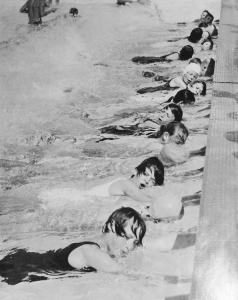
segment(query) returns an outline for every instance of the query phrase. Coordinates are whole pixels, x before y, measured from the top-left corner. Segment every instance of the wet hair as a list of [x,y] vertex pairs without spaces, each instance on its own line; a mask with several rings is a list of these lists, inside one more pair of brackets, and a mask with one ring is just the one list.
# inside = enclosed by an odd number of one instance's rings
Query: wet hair
[[186,45],[180,50],[179,55],[179,59],[183,61],[190,59],[193,55],[194,54],[194,50],[192,46],[188,45]]
[[187,89],[183,89],[179,91],[178,91],[175,96],[171,99],[173,103],[179,104],[177,103],[189,104],[193,104],[195,102],[195,98],[194,94],[189,90]]
[[204,81],[197,80],[193,82],[193,84],[197,83],[201,83],[203,86],[203,88],[200,94],[201,96],[205,96],[206,94],[207,89],[206,82]]
[[191,32],[189,38],[188,36],[188,40],[192,43],[196,43],[202,38],[203,30],[201,28],[197,27],[198,28],[194,28]]
[[149,137],[160,138],[166,132],[168,132],[170,136],[174,135],[177,129],[178,136],[177,134],[178,139],[176,142],[176,144],[184,144],[186,141],[189,134],[189,132],[186,126],[183,123],[174,121],[167,124],[161,125],[160,130],[153,134],[153,137],[152,135]]
[[172,113],[173,113],[174,117],[174,121],[178,121],[178,122],[182,120],[183,114],[183,112],[180,106],[174,103],[171,103],[167,105],[163,108],[165,109],[170,108]]
[[201,59],[196,57],[192,58],[189,62],[189,64],[192,63],[200,64],[201,66],[202,62]]
[[131,230],[136,238],[138,242],[137,245],[142,245],[142,241],[144,236],[146,232],[146,226],[144,221],[141,216],[137,211],[132,208],[128,207],[121,207],[113,212],[105,223],[102,230],[103,233],[107,233],[112,232],[119,236],[126,238],[128,238],[126,235],[125,228],[128,220],[133,219],[133,224],[131,228]]
[[155,185],[163,185],[164,181],[164,167],[162,162],[156,157],[151,157],[144,160],[144,161],[135,168],[137,172],[137,176],[141,174],[145,174],[145,172],[147,168],[149,169],[153,168],[154,169]]
[[209,50],[212,50],[213,48],[214,43],[213,42],[210,36],[201,43],[202,45],[207,42],[210,42],[210,45]]

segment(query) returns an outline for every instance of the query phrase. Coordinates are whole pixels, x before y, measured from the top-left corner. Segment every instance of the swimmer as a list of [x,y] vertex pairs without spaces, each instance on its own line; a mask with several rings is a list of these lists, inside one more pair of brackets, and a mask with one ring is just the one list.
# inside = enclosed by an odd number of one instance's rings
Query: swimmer
[[164,182],[164,167],[161,161],[156,157],[151,157],[146,159],[140,164],[136,167],[134,172],[128,180],[123,178],[114,180],[113,182],[108,184],[108,192],[110,196],[126,196],[136,201],[150,204],[154,200],[143,192],[144,188],[155,186],[162,186]]
[[213,24],[214,17],[213,16],[209,11],[205,10],[204,10],[201,15],[199,27],[203,29],[203,30],[208,32],[209,33],[211,37],[217,37],[218,33],[217,27]]
[[158,129],[160,127],[161,123],[165,123],[174,121],[178,121],[178,122],[182,120],[183,112],[180,106],[176,104],[172,103],[165,106],[157,112],[149,113],[138,113],[134,116],[130,117],[126,119],[126,124],[121,124],[111,125],[104,127],[100,128],[101,133],[105,134],[105,133],[109,134],[124,135],[140,135],[144,134],[148,130]]
[[210,34],[206,31],[199,27],[195,28],[191,31],[189,38],[188,36],[188,41],[192,43],[196,43],[201,42],[205,39],[209,38]]
[[101,238],[97,242],[87,241],[73,243],[64,248],[56,250],[50,250],[44,253],[31,252],[24,249],[16,249],[3,258],[0,262],[0,276],[3,277],[3,281],[11,285],[26,281],[46,280],[50,278],[46,275],[54,275],[65,274],[68,272],[79,271],[83,273],[100,271],[104,272],[117,273],[123,272],[123,267],[113,259],[118,258],[127,254],[139,246],[142,246],[142,241],[146,232],[146,225],[139,213],[130,207],[121,207],[113,212],[103,226]]
[[43,24],[42,23],[42,17],[46,16],[51,13],[53,13],[58,9],[56,8],[50,8],[51,4],[46,0],[29,0],[20,8],[20,12],[23,13],[27,13],[28,15],[29,20],[28,24],[37,25]]
[[178,91],[175,96],[170,97],[166,102],[179,104],[182,105],[187,105],[194,104],[195,100],[195,97],[193,92],[192,92],[188,89],[185,89]]
[[70,8],[69,13],[72,17],[74,17],[78,16],[78,9],[74,7],[72,8]]
[[174,143],[178,145],[184,145],[187,139],[189,134],[188,130],[184,124],[180,122],[171,122],[167,124],[161,126],[159,130],[149,135],[150,138],[160,138],[162,144],[169,144]]
[[164,84],[154,87],[147,87],[137,90],[137,93],[142,94],[150,92],[154,92],[164,90],[171,90],[179,88],[184,89],[185,89],[197,79],[201,73],[201,66],[195,63],[189,63],[186,67],[182,76],[178,76],[170,80]]
[[206,88],[206,83],[203,81],[198,80],[194,81],[191,85],[188,85],[188,89],[195,95],[201,96],[205,96],[206,94],[207,86]]
[[145,64],[153,63],[158,62],[170,62],[176,60],[186,61],[192,57],[194,53],[193,47],[189,45],[185,45],[180,51],[181,52],[173,52],[169,54],[161,56],[162,57],[151,57],[139,56],[132,58],[132,61],[136,63]]
[[187,88],[188,85],[193,83],[199,76],[201,72],[201,68],[198,64],[194,63],[189,63],[186,67],[182,76],[180,76],[176,77],[170,81],[170,86],[172,87],[176,87],[184,89]]
[[214,45],[214,44],[211,38],[210,37],[202,41],[201,46],[201,50],[203,51],[212,50]]
[[176,164],[185,162],[189,157],[189,152],[184,146],[189,134],[188,130],[184,124],[179,122],[172,122],[166,125],[162,125],[159,131],[150,134],[149,138],[159,138],[164,145],[160,152],[158,157],[160,158],[164,165],[169,166]]

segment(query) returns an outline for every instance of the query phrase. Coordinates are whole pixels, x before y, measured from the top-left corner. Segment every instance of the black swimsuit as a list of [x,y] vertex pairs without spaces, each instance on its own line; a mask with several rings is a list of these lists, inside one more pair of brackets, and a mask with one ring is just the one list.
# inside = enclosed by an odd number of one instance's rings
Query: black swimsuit
[[[63,272],[76,270],[68,262],[68,257],[71,252],[75,249],[81,246],[89,244],[90,245],[95,245],[99,247],[99,245],[93,242],[85,241],[86,242],[73,243],[63,249],[59,249],[55,251],[51,250],[44,253],[28,252],[24,249],[18,249],[13,253],[11,253],[4,257],[0,262],[0,276],[4,278],[3,281],[9,284],[13,285],[21,282],[22,281],[29,281],[46,280],[49,278],[45,275],[48,273],[55,275]],[[96,271],[96,269],[89,267],[85,267],[78,271],[89,272]],[[36,275],[31,275],[32,272],[39,274]]]

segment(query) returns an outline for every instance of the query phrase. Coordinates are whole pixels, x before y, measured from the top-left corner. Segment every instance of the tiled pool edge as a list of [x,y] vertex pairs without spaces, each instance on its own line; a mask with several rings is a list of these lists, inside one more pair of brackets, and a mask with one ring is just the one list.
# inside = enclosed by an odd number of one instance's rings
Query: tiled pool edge
[[193,277],[191,293],[189,299],[194,300],[238,300],[238,257],[237,253],[238,245],[238,218],[237,213],[238,191],[238,0],[222,0],[221,14],[219,30],[219,37],[217,53],[217,58],[214,81],[211,114],[210,119],[204,176],[203,181],[203,192],[201,201],[199,227],[197,238]]

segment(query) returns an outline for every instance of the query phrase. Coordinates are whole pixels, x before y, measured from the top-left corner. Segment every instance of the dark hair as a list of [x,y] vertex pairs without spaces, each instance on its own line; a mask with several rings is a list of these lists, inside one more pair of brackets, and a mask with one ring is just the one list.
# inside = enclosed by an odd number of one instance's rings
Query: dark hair
[[195,57],[193,58],[189,61],[189,65],[191,63],[201,64],[202,62],[200,58]]
[[172,99],[173,103],[174,103],[193,104],[195,102],[195,98],[194,94],[189,90],[187,89],[183,89],[179,91],[178,91],[174,97]]
[[198,28],[194,28],[191,32],[189,38],[188,36],[188,40],[192,43],[196,43],[202,38],[203,30],[201,28],[197,27]]
[[78,9],[74,7],[72,8],[70,8],[69,13],[71,15],[74,17],[78,15]]
[[179,59],[183,61],[190,59],[193,55],[194,54],[194,50],[192,46],[188,45],[186,45],[180,50],[179,55]]
[[[123,237],[128,238],[126,235],[125,228],[127,224],[127,221],[133,218],[133,224],[131,228],[131,230],[136,238],[137,238],[138,244],[136,245],[142,245],[142,240],[146,232],[146,226],[144,221],[141,216],[137,211],[132,208],[128,207],[121,207],[113,212],[105,223],[103,227],[102,232],[105,233],[112,232],[119,236]],[[138,231],[139,228],[139,233]]]
[[179,138],[176,144],[184,144],[189,134],[187,127],[183,124],[184,123],[174,121],[167,124],[161,125],[160,130],[153,134],[153,137],[152,135],[149,137],[159,138],[166,132],[168,132],[170,136],[174,135],[176,130],[178,130],[182,131],[182,135],[179,134],[178,137]]
[[208,10],[204,10],[202,13],[206,12],[206,14],[207,14],[205,18],[209,16],[211,19],[211,24],[213,22],[214,18],[214,17]]
[[151,157],[144,160],[144,161],[135,168],[137,172],[137,176],[141,174],[145,174],[146,168],[152,169],[150,168],[153,168],[154,169],[155,185],[163,185],[164,181],[164,167],[162,162],[156,157]]
[[182,120],[183,112],[180,106],[174,103],[171,103],[167,105],[163,108],[165,109],[170,108],[174,116],[174,121],[178,121],[178,122]]
[[204,43],[209,42],[210,42],[211,46],[210,44],[209,50],[212,50],[213,48],[214,43],[213,42],[210,36],[208,38],[201,42],[203,43],[201,43],[203,46]]

